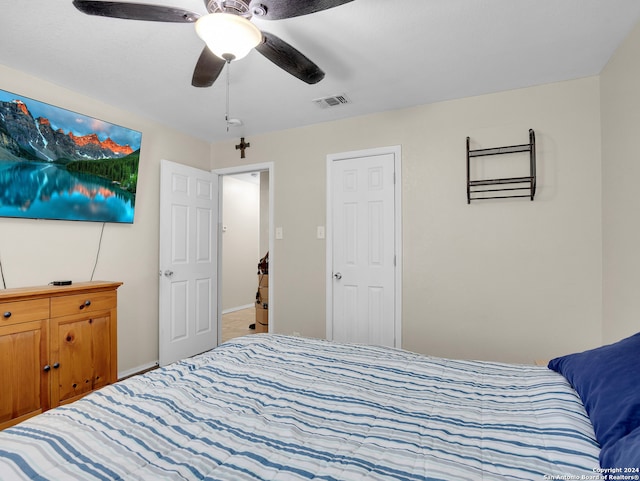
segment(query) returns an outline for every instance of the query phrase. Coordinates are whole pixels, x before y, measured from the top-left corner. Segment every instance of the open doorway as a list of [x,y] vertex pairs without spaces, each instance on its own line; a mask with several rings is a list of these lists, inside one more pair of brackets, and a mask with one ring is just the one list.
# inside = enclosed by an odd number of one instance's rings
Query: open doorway
[[[269,298],[268,276],[258,275],[258,263],[269,251],[271,243],[271,199],[270,176],[271,166],[260,165],[250,169],[246,166],[235,169],[227,169],[215,172],[219,174],[220,225],[218,290],[220,327],[219,338],[221,343],[235,337],[260,332],[269,332],[269,313],[271,309]],[[257,293],[260,293],[260,304],[257,304]]]

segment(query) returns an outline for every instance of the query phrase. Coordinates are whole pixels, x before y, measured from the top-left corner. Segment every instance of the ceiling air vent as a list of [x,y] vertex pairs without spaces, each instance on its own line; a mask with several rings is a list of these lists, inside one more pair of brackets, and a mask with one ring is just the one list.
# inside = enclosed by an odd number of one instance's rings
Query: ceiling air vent
[[343,94],[338,94],[340,95],[335,95],[327,97],[315,99],[312,101],[321,108],[329,108],[336,107],[342,105],[351,103],[347,96]]

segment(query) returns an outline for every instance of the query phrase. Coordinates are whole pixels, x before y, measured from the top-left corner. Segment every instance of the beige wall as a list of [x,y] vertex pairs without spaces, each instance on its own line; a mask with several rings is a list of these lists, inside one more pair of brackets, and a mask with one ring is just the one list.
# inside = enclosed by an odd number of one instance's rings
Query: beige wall
[[223,217],[222,222],[226,229],[222,234],[222,307],[223,312],[232,310],[254,304],[257,287],[257,265],[261,256],[259,250],[260,222],[260,187],[258,183],[252,183],[230,176],[223,176]]
[[[210,148],[208,144],[127,112],[0,65],[0,88],[90,116],[141,131],[143,135],[142,142],[135,217],[133,225],[106,224],[99,260],[93,279],[123,281],[124,285],[119,289],[118,328],[119,356],[119,373],[125,373],[158,360],[158,239],[159,217],[159,163],[163,158],[205,169],[209,167]],[[94,264],[102,224],[93,223],[0,218],[0,251],[7,287],[16,287],[47,284],[54,279],[89,280]]]
[[640,150],[638,146],[640,127],[640,26],[638,25],[616,52],[601,74],[602,135],[603,237],[603,341],[611,342],[640,331],[640,187],[638,183],[640,176]]
[[269,251],[269,212],[270,208],[269,203],[269,170],[259,172],[260,178],[260,243],[259,247],[260,257],[262,257]]
[[[526,362],[596,345],[601,343],[602,279],[600,123],[599,81],[596,77],[412,108],[252,137],[246,163],[275,162],[275,225],[283,228],[284,238],[275,242],[276,263],[271,268],[270,282],[276,295],[273,314],[277,331],[323,338],[325,331],[325,241],[316,239],[316,226],[326,223],[326,154],[394,145],[402,146],[403,234],[404,238],[403,311],[403,348],[443,356]],[[526,143],[528,128],[535,129],[538,142],[538,193],[534,202],[525,200],[489,201],[467,205],[465,195],[465,137],[470,136],[476,148]],[[233,140],[214,144],[212,162],[216,169],[239,164]]]
[[[325,241],[316,239],[316,226],[326,223],[326,154],[393,145],[402,145],[403,175],[404,294],[402,299],[404,348],[437,355],[525,362],[591,346],[637,331],[639,273],[637,213],[634,181],[638,176],[637,152],[632,144],[639,122],[640,95],[636,91],[640,74],[637,62],[639,34],[637,27],[600,76],[401,110],[252,137],[246,164],[273,161],[275,186],[274,225],[283,227],[284,238],[275,242],[277,266],[270,266],[276,300],[274,313],[278,332],[324,337],[325,327]],[[159,161],[164,158],[202,168],[221,168],[239,165],[233,140],[210,145],[139,117],[0,65],[0,88],[142,131],[143,142],[135,224],[126,225],[107,224],[95,279],[121,280],[119,316],[119,360],[121,373],[157,360],[157,306]],[[8,287],[43,284],[55,279],[87,280],[92,272],[101,224],[0,219],[0,252]],[[539,191],[535,201],[518,200],[465,204],[464,142],[467,135],[478,148],[524,142],[528,128],[537,130]]]

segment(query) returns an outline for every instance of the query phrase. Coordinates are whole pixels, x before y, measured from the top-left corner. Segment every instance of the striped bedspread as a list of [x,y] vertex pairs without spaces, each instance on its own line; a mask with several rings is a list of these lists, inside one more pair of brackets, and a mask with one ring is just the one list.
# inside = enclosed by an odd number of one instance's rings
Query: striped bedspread
[[529,480],[562,479],[593,475],[599,450],[592,428],[579,398],[560,375],[540,367],[441,359],[387,348],[332,343],[295,337],[256,334],[232,340],[207,353],[107,387],[72,404],[49,411],[0,433],[0,480],[30,479],[58,481],[75,480],[324,480]]

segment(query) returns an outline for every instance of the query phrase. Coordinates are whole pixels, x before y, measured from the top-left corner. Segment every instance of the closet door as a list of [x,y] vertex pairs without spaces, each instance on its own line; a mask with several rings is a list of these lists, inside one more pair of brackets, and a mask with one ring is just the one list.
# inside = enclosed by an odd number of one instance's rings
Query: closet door
[[395,206],[395,153],[375,153],[336,159],[331,164],[331,211],[332,283],[332,323],[331,328],[332,340],[373,344],[395,347],[398,342],[396,324],[396,252],[395,237],[396,229]]

